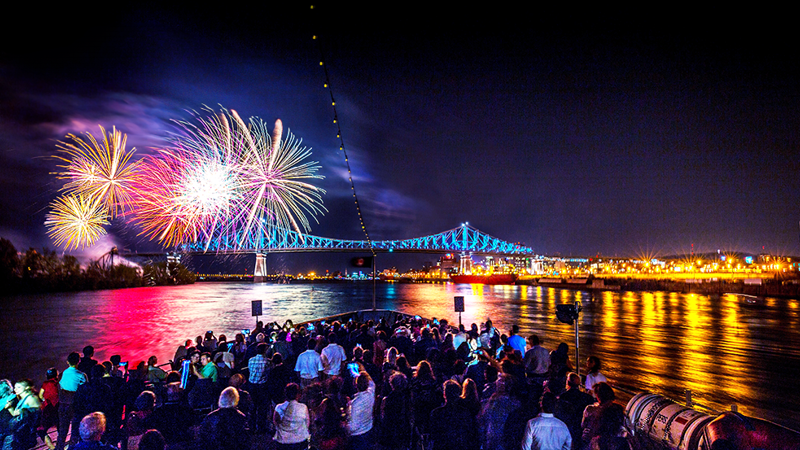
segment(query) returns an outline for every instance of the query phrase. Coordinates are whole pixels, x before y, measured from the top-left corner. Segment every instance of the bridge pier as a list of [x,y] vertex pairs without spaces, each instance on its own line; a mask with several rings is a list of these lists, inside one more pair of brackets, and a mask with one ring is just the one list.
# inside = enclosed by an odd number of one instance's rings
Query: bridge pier
[[267,282],[267,267],[266,260],[267,254],[256,252],[256,260],[255,264],[253,282],[258,283]]

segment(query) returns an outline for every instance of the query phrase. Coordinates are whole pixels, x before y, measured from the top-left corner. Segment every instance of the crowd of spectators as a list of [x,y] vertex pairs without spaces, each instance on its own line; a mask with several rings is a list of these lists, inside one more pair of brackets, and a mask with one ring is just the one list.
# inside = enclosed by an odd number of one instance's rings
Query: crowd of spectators
[[[550,352],[538,336],[521,337],[515,324],[505,336],[489,320],[479,325],[453,327],[446,321],[404,317],[394,321],[319,321],[298,326],[259,323],[251,333],[237,333],[231,341],[210,331],[180,345],[169,363],[159,365],[156,355],[130,368],[118,354],[102,363],[95,360],[92,346],[67,356],[65,370],[51,369],[38,392],[29,380],[0,383],[0,436],[2,449],[26,449],[36,444],[37,434],[49,448],[94,449],[250,449],[263,442],[276,449],[462,449],[467,450],[566,449],[628,449],[624,413],[601,371],[600,359],[590,357],[590,377],[584,380],[574,373],[568,346],[562,343]],[[58,438],[54,444],[45,431],[57,425]]]

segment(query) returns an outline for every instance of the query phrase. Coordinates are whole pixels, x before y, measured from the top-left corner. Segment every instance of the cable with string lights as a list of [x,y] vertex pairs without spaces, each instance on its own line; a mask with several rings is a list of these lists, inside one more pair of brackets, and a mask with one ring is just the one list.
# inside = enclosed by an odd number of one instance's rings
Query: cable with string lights
[[[325,55],[317,35],[313,35],[312,40],[316,41],[320,54],[320,65],[323,69],[325,78],[324,88],[326,88],[330,96],[333,113],[333,122],[337,128],[337,137],[340,142],[340,149],[343,153],[353,196],[361,227],[373,257],[376,255],[368,232],[366,226],[356,191],[351,168],[342,136],[342,132],[337,113],[335,97],[331,86],[330,77],[325,60]],[[309,9],[314,10],[314,5],[311,5]]]

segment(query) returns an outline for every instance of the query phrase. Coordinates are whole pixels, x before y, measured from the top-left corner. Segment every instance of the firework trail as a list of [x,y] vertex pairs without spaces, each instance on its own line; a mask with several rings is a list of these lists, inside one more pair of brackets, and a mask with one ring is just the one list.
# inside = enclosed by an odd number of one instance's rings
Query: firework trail
[[66,171],[56,173],[58,178],[68,180],[63,189],[66,193],[96,200],[104,207],[109,217],[113,218],[129,209],[133,199],[132,189],[137,180],[140,161],[130,161],[136,150],[126,151],[126,136],[115,128],[108,132],[100,125],[102,141],[98,142],[91,133],[85,132],[86,140],[72,134],[67,135],[71,142],[59,142],[57,146],[64,155],[54,156],[68,164],[59,167]]
[[92,245],[101,237],[106,234],[104,226],[109,225],[105,208],[97,199],[79,195],[66,195],[55,200],[51,205],[51,212],[46,215],[45,225],[48,229],[48,234],[54,241],[57,246],[64,244],[66,249],[72,248],[77,249]]

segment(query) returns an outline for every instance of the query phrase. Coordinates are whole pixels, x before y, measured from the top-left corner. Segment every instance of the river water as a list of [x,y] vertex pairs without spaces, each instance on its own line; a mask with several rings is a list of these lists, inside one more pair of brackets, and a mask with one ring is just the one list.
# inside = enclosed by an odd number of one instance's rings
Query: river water
[[[659,292],[587,292],[528,286],[493,286],[442,284],[377,284],[377,307],[459,322],[453,310],[453,296],[464,295],[467,309],[461,318],[466,325],[490,318],[503,333],[517,322],[524,337],[535,332],[551,350],[560,342],[569,343],[574,362],[574,328],[555,320],[556,304],[581,301],[584,309],[579,321],[582,364],[590,353],[602,358],[606,377],[619,386],[663,394],[681,400],[685,389],[692,389],[695,401],[722,411],[737,403],[739,411],[800,430],[800,299],[766,299],[751,304],[731,294],[715,298],[700,295]],[[282,285],[243,283],[198,283],[194,285],[4,297],[0,303],[1,328],[6,344],[0,347],[0,379],[28,377],[40,384],[48,367],[66,368],[65,356],[90,344],[96,348],[96,359],[103,361],[116,353],[133,363],[155,354],[162,363],[170,359],[179,342],[211,330],[231,336],[238,330],[253,327],[254,319],[250,315],[250,300],[263,300],[263,321],[306,320],[372,306],[372,283]]]

